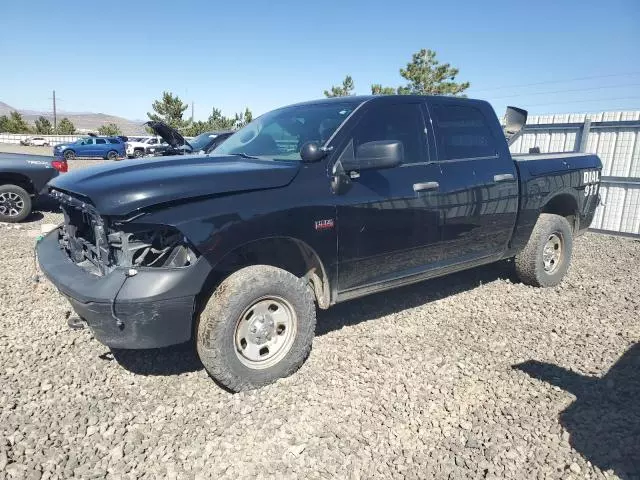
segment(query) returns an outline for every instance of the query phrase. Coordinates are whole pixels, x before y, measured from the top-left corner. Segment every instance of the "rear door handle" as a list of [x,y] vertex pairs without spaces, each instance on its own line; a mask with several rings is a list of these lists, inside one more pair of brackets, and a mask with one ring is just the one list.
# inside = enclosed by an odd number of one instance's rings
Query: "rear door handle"
[[435,182],[429,182],[417,183],[413,184],[413,188],[414,192],[437,190],[439,187],[439,183],[434,181]]
[[498,183],[500,182],[513,181],[515,178],[513,174],[509,173],[507,174],[500,174],[494,175],[493,180],[494,178],[494,182]]

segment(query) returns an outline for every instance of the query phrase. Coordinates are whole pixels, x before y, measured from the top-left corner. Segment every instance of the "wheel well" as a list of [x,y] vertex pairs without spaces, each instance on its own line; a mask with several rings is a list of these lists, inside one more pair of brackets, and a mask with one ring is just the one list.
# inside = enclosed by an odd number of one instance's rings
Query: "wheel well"
[[306,279],[319,307],[325,309],[329,307],[330,301],[330,292],[328,278],[322,263],[314,250],[305,243],[299,240],[287,237],[273,237],[251,242],[241,246],[229,253],[215,266],[208,279],[203,290],[204,301],[206,301],[215,288],[229,275],[242,268],[252,265],[269,265],[283,269],[298,277]]
[[30,179],[26,176],[20,174],[10,173],[2,173],[0,176],[0,185],[10,184],[19,186],[25,190],[32,195],[36,194],[33,184]]
[[549,200],[544,206],[541,213],[546,213],[553,214],[565,217],[575,232],[579,229],[579,224],[578,205],[576,200],[571,194],[560,194]]

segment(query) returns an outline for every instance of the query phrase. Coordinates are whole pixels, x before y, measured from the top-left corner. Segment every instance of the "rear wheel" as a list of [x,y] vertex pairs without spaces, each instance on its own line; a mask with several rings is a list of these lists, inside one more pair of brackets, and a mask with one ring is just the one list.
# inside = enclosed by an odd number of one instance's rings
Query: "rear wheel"
[[515,262],[516,270],[521,281],[526,284],[541,287],[550,287],[559,284],[565,275],[569,267],[572,253],[573,235],[569,222],[562,216],[542,213],[538,219],[527,245],[516,257]]
[[113,161],[118,160],[118,156],[117,152],[112,150],[107,153],[106,158]]
[[27,191],[16,185],[7,184],[0,186],[0,221],[14,223],[22,221],[30,214],[32,207],[31,197]]
[[260,387],[292,374],[304,363],[311,349],[316,320],[313,298],[305,282],[287,271],[271,266],[257,265],[244,268],[231,275],[221,283],[209,300],[200,317],[197,329],[197,352],[207,371],[215,381],[232,391],[247,390]]
[[65,159],[67,161],[75,159],[76,155],[74,151],[72,150],[66,150],[63,155]]

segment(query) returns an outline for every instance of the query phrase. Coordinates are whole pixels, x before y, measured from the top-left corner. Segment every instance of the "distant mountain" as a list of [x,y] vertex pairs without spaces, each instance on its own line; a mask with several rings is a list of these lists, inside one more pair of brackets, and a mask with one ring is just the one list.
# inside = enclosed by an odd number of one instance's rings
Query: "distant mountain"
[[[132,121],[121,117],[99,113],[95,113],[85,112],[81,113],[71,112],[58,112],[58,121],[65,117],[69,119],[79,131],[92,131],[97,132],[97,129],[104,124],[111,123],[115,123],[125,135],[138,135],[146,133],[141,121]],[[28,123],[33,124],[39,116],[43,116],[48,119],[53,123],[53,116],[51,112],[41,112],[30,110],[20,110],[0,101],[0,115],[9,115],[10,112],[16,110],[20,112]]]
[[8,115],[10,111],[16,110],[15,108],[1,101],[0,102],[0,115]]

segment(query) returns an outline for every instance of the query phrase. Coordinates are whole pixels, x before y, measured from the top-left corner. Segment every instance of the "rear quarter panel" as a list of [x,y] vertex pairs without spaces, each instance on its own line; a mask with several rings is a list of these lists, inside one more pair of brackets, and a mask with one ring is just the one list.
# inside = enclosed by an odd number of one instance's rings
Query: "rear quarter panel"
[[37,194],[41,193],[45,188],[48,181],[58,176],[59,172],[51,166],[51,158],[44,156],[33,156],[21,154],[0,154],[0,180],[4,175],[19,175],[28,179],[33,187],[33,192]]
[[[517,158],[515,162],[519,173],[521,198],[519,215],[507,256],[511,256],[525,246],[540,214],[553,199],[561,195],[569,196],[575,200],[579,221],[579,229],[584,230],[590,225],[599,201],[599,184],[602,167],[602,163],[596,155],[586,154],[580,156],[554,157],[550,155],[548,158],[533,157],[529,160],[525,157]],[[584,172],[592,172],[586,176]]]

